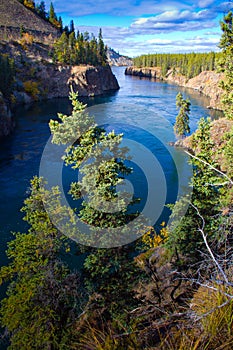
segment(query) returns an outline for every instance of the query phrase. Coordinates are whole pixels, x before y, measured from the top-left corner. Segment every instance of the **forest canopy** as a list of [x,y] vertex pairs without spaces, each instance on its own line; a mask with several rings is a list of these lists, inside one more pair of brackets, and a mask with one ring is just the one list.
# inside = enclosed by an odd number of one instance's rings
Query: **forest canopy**
[[133,59],[134,66],[142,68],[143,67],[161,67],[162,71],[162,75],[165,76],[168,70],[172,69],[180,73],[185,76],[189,79],[199,74],[203,71],[211,71],[216,70],[218,65],[218,61],[221,56],[221,53],[212,52],[206,53],[196,53],[192,53],[178,54],[153,54],[141,55]]

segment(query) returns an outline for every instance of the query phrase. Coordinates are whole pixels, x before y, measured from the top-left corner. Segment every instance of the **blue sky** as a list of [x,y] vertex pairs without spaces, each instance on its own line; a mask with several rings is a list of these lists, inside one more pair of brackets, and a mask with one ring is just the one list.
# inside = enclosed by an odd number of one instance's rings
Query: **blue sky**
[[[76,0],[53,0],[54,7],[58,16],[62,16],[64,24],[69,24],[71,19],[74,19],[75,27],[81,31],[88,31],[94,35],[98,35],[99,28],[102,28],[103,36],[105,43],[109,46],[123,54],[133,57],[145,53],[158,53],[189,52],[193,51],[198,52],[217,51],[221,32],[219,22],[228,11],[233,8],[233,3],[229,1],[200,0],[196,1],[183,0],[179,1],[135,0],[117,0],[113,1],[109,0],[88,0],[84,1]],[[45,0],[48,10],[51,1]]]

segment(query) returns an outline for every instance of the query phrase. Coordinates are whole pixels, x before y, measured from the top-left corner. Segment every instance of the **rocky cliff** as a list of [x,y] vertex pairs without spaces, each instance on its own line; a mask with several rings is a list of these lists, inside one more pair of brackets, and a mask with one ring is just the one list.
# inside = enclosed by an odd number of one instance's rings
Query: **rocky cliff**
[[[226,166],[227,162],[226,159],[226,155],[223,151],[227,141],[226,134],[232,132],[233,128],[233,121],[226,118],[221,118],[217,120],[211,121],[210,128],[210,139],[212,140],[213,146],[212,159],[218,166],[222,171],[227,171]],[[193,144],[193,138],[196,132],[195,133],[185,138],[177,140],[174,144],[175,147],[181,148],[189,150],[193,154],[198,153],[200,150],[197,143]]]
[[[62,66],[53,63],[49,55],[48,45],[41,43],[34,43],[22,45],[18,42],[1,41],[0,44],[0,52],[14,58],[15,66],[15,80],[11,97],[11,102],[13,101],[15,105],[20,104],[24,104],[33,102],[37,100],[48,99],[56,97],[67,97],[70,90],[70,85],[73,85],[74,91],[78,91],[80,96],[89,96],[100,95],[113,90],[118,90],[119,86],[116,78],[109,66],[100,66],[96,67],[90,66]],[[0,110],[0,135],[7,135],[12,128],[11,119],[6,112],[6,107],[10,104],[2,98],[2,104]]]
[[162,79],[161,70],[159,67],[151,67],[139,68],[132,66],[126,68],[125,73],[126,75],[130,75],[134,76],[151,78],[158,79]]
[[0,93],[0,138],[4,136],[5,136],[9,135],[12,130],[14,125],[11,112],[1,92]]
[[108,48],[107,51],[107,53],[108,63],[113,66],[130,66],[134,63],[132,63],[132,59],[126,56],[122,55],[118,53],[114,50],[112,48]]
[[73,85],[74,91],[78,91],[79,96],[89,96],[100,95],[109,91],[120,89],[116,78],[113,74],[109,66],[103,67],[81,66],[64,66],[48,65],[46,66],[40,66],[39,77],[41,81],[41,86],[46,93],[46,98],[63,97],[67,97],[69,93],[70,89],[70,85]]
[[176,72],[169,70],[164,78],[161,73],[161,68],[157,67],[147,67],[143,68],[131,67],[127,67],[125,71],[125,75],[131,75],[135,76],[152,78],[166,81],[170,83],[174,83],[180,86],[191,88],[196,90],[210,98],[209,107],[216,109],[222,109],[221,100],[221,96],[223,92],[219,85],[220,81],[223,79],[223,75],[212,71],[205,71],[201,73],[197,76],[189,80],[184,76],[178,73],[180,72]]

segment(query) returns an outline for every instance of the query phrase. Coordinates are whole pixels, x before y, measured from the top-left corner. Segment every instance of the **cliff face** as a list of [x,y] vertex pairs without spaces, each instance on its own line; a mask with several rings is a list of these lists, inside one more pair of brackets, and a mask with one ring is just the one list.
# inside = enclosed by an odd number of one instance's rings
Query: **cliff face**
[[[9,134],[13,127],[13,122],[11,117],[11,113],[8,106],[13,103],[14,105],[30,103],[38,100],[55,98],[56,97],[68,97],[71,84],[75,92],[77,90],[80,96],[89,96],[100,95],[112,90],[118,90],[119,86],[116,78],[112,72],[110,66],[103,67],[81,66],[62,66],[53,63],[50,55],[55,40],[60,34],[58,30],[48,22],[24,6],[18,0],[0,0],[0,50],[1,54],[5,54],[14,59],[15,69],[15,79],[12,89],[11,97],[6,101],[0,91],[0,136],[5,136]],[[21,33],[22,27],[27,33],[32,34],[31,40],[22,40]]]
[[161,73],[161,69],[158,67],[151,67],[139,68],[132,66],[126,68],[125,73],[126,75],[130,75],[134,76],[151,78],[158,79],[162,79]]
[[131,66],[133,64],[131,59],[129,57],[121,55],[114,50],[110,48],[108,48],[107,53],[108,63],[112,66]]
[[39,74],[41,80],[41,84],[44,90],[47,91],[46,98],[63,97],[67,97],[69,93],[70,89],[70,85],[72,85],[75,91],[79,91],[79,96],[89,96],[100,95],[108,91],[114,90],[118,90],[119,86],[116,78],[113,74],[109,66],[103,67],[81,66],[65,66],[63,67],[61,66],[50,65],[41,67]]
[[[12,100],[16,104],[24,104],[33,102],[37,100],[48,99],[59,97],[67,97],[70,90],[70,85],[73,85],[74,91],[78,91],[80,96],[87,96],[100,95],[112,90],[118,90],[119,86],[116,78],[109,66],[102,67],[82,66],[63,66],[54,64],[49,56],[48,46],[41,43],[33,43],[25,47],[16,42],[6,42],[2,41],[0,44],[0,52],[14,58],[15,64],[16,79],[13,87]],[[0,135],[6,135],[11,131],[10,117],[7,113],[7,105],[2,96],[1,102],[0,115]]]
[[[226,156],[223,151],[224,146],[225,147],[227,140],[224,136],[232,131],[233,125],[233,121],[226,118],[222,118],[217,120],[212,121],[210,125],[210,137],[213,143],[213,151],[212,160],[217,163],[219,167],[222,171],[226,171]],[[197,131],[195,133],[183,139],[177,140],[174,145],[174,146],[183,148],[188,150],[194,154],[200,151],[197,144],[195,144],[195,151],[194,149],[193,140],[193,136]]]
[[161,79],[171,83],[174,83],[180,86],[191,88],[196,90],[205,95],[209,97],[210,99],[209,107],[211,108],[218,109],[222,110],[221,100],[221,96],[223,91],[219,86],[220,81],[223,79],[223,75],[212,71],[205,71],[201,73],[197,76],[191,79],[187,80],[187,78],[176,72],[175,75],[172,70],[168,71],[166,77],[162,77],[161,73],[161,69],[159,67],[147,68],[127,67],[125,73],[127,75],[131,75],[135,76],[152,78],[157,79]]
[[224,78],[223,74],[219,74],[212,71],[204,71],[197,76],[189,80],[185,85],[187,87],[192,88],[209,97],[210,97],[210,102],[209,107],[211,108],[218,109],[222,110],[221,97],[223,91],[219,86],[220,81]]
[[14,125],[13,122],[11,113],[5,101],[1,92],[0,93],[0,137],[9,135],[12,130]]

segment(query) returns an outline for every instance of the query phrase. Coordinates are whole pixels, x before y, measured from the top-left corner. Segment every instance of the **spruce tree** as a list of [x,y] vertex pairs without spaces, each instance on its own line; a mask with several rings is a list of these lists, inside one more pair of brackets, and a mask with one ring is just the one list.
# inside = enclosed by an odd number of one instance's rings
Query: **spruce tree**
[[[125,165],[124,160],[128,158],[128,149],[121,147],[122,135],[118,135],[113,131],[108,133],[103,129],[96,126],[94,119],[87,115],[85,108],[77,99],[77,94],[71,93],[73,107],[72,116],[59,115],[61,122],[49,121],[54,144],[66,144],[70,136],[76,142],[67,148],[64,158],[66,164],[78,170],[82,175],[81,180],[71,183],[70,193],[75,201],[84,196],[81,209],[76,209],[82,222],[90,227],[90,232],[80,232],[79,242],[92,248],[82,248],[88,253],[84,263],[86,274],[86,285],[90,293],[97,292],[101,294],[101,305],[109,306],[109,310],[119,313],[127,298],[132,301],[127,307],[134,305],[132,288],[137,283],[139,275],[133,260],[132,250],[134,250],[134,245],[125,245],[130,242],[139,237],[145,228],[145,223],[142,219],[135,226],[130,228],[127,224],[139,215],[128,211],[129,206],[134,204],[135,199],[130,200],[129,194],[124,193],[122,197],[117,194],[116,187],[124,182],[124,177],[133,170]],[[116,304],[116,300],[121,301]]]
[[102,29],[100,27],[98,38],[98,50],[99,60],[99,64],[104,65],[106,64],[107,59],[106,48],[104,44],[102,33]]
[[176,104],[177,108],[180,108],[178,116],[176,117],[176,121],[174,126],[174,130],[177,135],[182,137],[189,133],[190,132],[189,121],[190,106],[191,104],[189,100],[187,100],[183,99],[183,97],[181,93],[178,93],[176,97]]
[[10,337],[11,344],[9,349],[19,349],[23,350],[34,349],[52,349],[56,350],[69,348],[74,332],[74,323],[78,313],[80,290],[79,277],[76,273],[72,273],[67,266],[61,259],[61,252],[68,248],[66,237],[62,236],[53,224],[44,208],[45,201],[59,218],[67,214],[66,208],[61,206],[59,190],[54,187],[49,191],[45,189],[42,180],[35,177],[31,182],[31,191],[22,210],[25,214],[25,219],[30,227],[27,233],[17,233],[14,240],[9,243],[7,253],[9,260],[8,266],[3,266],[0,270],[0,283],[10,282],[7,289],[7,295],[2,301],[0,309],[1,326],[5,327]]
[[41,1],[40,4],[37,5],[36,8],[37,13],[44,19],[46,19],[47,16],[45,2],[43,1]]
[[219,47],[222,49],[222,55],[221,59],[219,63],[221,71],[224,72],[225,76],[224,80],[221,83],[221,87],[223,88],[224,92],[222,99],[222,101],[224,108],[224,112],[225,116],[229,119],[233,119],[233,13],[229,12],[224,18],[221,24],[221,28],[223,33],[221,38]]

